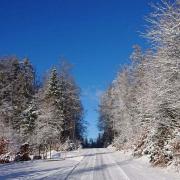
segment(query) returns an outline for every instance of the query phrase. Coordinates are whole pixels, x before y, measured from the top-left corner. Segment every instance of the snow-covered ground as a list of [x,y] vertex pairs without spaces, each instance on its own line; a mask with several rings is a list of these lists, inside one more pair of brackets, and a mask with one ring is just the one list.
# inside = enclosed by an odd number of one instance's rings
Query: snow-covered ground
[[0,180],[13,179],[44,179],[75,180],[180,180],[180,174],[170,171],[164,169],[156,168],[151,167],[145,158],[135,159],[131,157],[130,153],[115,152],[111,149],[86,149],[78,151],[70,152],[62,156],[67,158],[63,158],[48,160],[41,160],[25,162],[0,165]]
[[54,159],[44,160],[38,160],[34,161],[22,162],[7,164],[0,165],[0,180],[13,179],[19,180],[30,179],[52,179],[53,176],[53,179],[65,179],[66,177],[72,170],[82,159],[83,158],[78,151],[76,151],[69,153],[63,153],[59,159],[57,159],[57,156],[53,150],[52,155]]
[[121,152],[116,152],[112,154],[114,155],[113,156],[116,160],[116,162],[127,175],[128,175],[129,179],[134,180],[180,180],[180,173],[175,172],[175,170],[164,168],[156,167],[152,167],[150,163],[149,164],[149,160],[147,157],[135,158],[130,155],[133,153],[129,152],[125,152],[127,153]]

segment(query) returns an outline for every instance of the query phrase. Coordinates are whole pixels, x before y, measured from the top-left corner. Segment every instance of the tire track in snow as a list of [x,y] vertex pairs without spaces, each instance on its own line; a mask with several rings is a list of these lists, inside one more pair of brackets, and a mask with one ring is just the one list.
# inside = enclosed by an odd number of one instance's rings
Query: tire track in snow
[[113,162],[114,166],[118,168],[119,172],[121,172],[122,176],[121,178],[124,178],[120,180],[130,180],[130,178],[128,176],[120,166],[120,165],[117,164],[117,163],[112,156],[111,154],[111,157],[108,153],[107,156],[109,160],[109,161]]
[[83,157],[72,169],[67,175],[64,179],[64,180],[68,180],[68,179],[75,170],[79,165],[85,158],[85,156],[83,156]]

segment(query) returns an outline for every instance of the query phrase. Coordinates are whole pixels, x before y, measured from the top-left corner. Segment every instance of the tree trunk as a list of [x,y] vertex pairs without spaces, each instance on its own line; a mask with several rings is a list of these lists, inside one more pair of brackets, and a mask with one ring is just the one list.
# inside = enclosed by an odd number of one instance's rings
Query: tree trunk
[[50,143],[50,160],[51,158],[51,141]]

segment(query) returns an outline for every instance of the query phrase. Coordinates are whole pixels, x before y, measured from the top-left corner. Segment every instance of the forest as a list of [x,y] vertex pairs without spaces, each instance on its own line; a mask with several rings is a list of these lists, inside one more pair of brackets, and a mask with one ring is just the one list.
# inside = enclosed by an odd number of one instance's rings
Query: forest
[[[149,48],[145,49],[137,45],[133,46],[133,51],[129,58],[131,63],[121,66],[115,77],[100,98],[98,110],[99,115],[98,126],[100,133],[96,141],[93,139],[88,140],[85,135],[86,129],[86,123],[84,119],[84,110],[81,99],[81,91],[74,78],[71,71],[72,67],[68,62],[62,60],[59,65],[52,66],[39,83],[36,71],[28,58],[20,59],[15,56],[0,57],[0,163],[10,159],[4,158],[4,154],[7,157],[17,156],[19,152],[22,158],[27,159],[29,154],[46,157],[48,151],[55,150],[60,151],[77,149],[83,145],[89,148],[105,147],[112,146],[119,150],[127,151],[132,150],[134,156],[139,157],[147,155],[150,161],[154,165],[167,166],[180,161],[180,1],[178,0],[171,2],[164,0],[162,2],[152,5],[153,10],[146,18],[146,30],[140,34],[149,44]],[[24,153],[28,150],[28,154]]]
[[132,149],[134,156],[139,156],[148,155],[150,162],[154,165],[159,165],[166,166],[172,163],[176,157],[180,158],[180,135],[180,4],[178,0],[173,3],[165,1],[161,3],[153,5],[153,11],[146,19],[147,22],[146,31],[140,34],[150,43],[150,48],[146,50],[142,50],[141,46],[135,45],[134,50],[130,57],[131,63],[121,67],[115,78],[101,97],[99,108],[99,128],[103,131],[102,140],[105,147],[112,143],[118,150],[125,150]]
[[35,69],[27,58],[21,61],[16,57],[4,57],[0,59],[0,139],[0,155],[9,153],[9,157],[18,152],[20,148],[28,148],[30,152],[28,153],[37,154],[45,153],[51,149],[61,150],[59,149],[68,149],[72,144],[75,146],[79,146],[82,140],[85,128],[83,120],[83,109],[80,98],[80,90],[71,74],[71,65],[62,60],[60,64],[51,68],[44,76],[42,83],[38,83]]

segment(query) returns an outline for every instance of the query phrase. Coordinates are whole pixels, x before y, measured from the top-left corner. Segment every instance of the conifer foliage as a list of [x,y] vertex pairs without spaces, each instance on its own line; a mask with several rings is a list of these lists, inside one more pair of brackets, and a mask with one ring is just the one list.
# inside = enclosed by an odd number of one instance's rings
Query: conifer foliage
[[58,148],[69,139],[74,143],[76,143],[82,139],[84,131],[83,114],[83,110],[80,98],[80,91],[73,78],[71,75],[70,70],[66,68],[71,65],[66,62],[61,63],[61,67],[55,67],[50,70],[41,86],[38,86],[36,80],[36,76],[34,68],[28,59],[20,61],[15,57],[4,57],[0,59],[0,136],[2,147],[1,153],[6,148],[4,142],[8,142],[9,150],[16,151],[21,144],[28,143],[32,149],[43,148],[48,149],[50,144],[50,148]]

